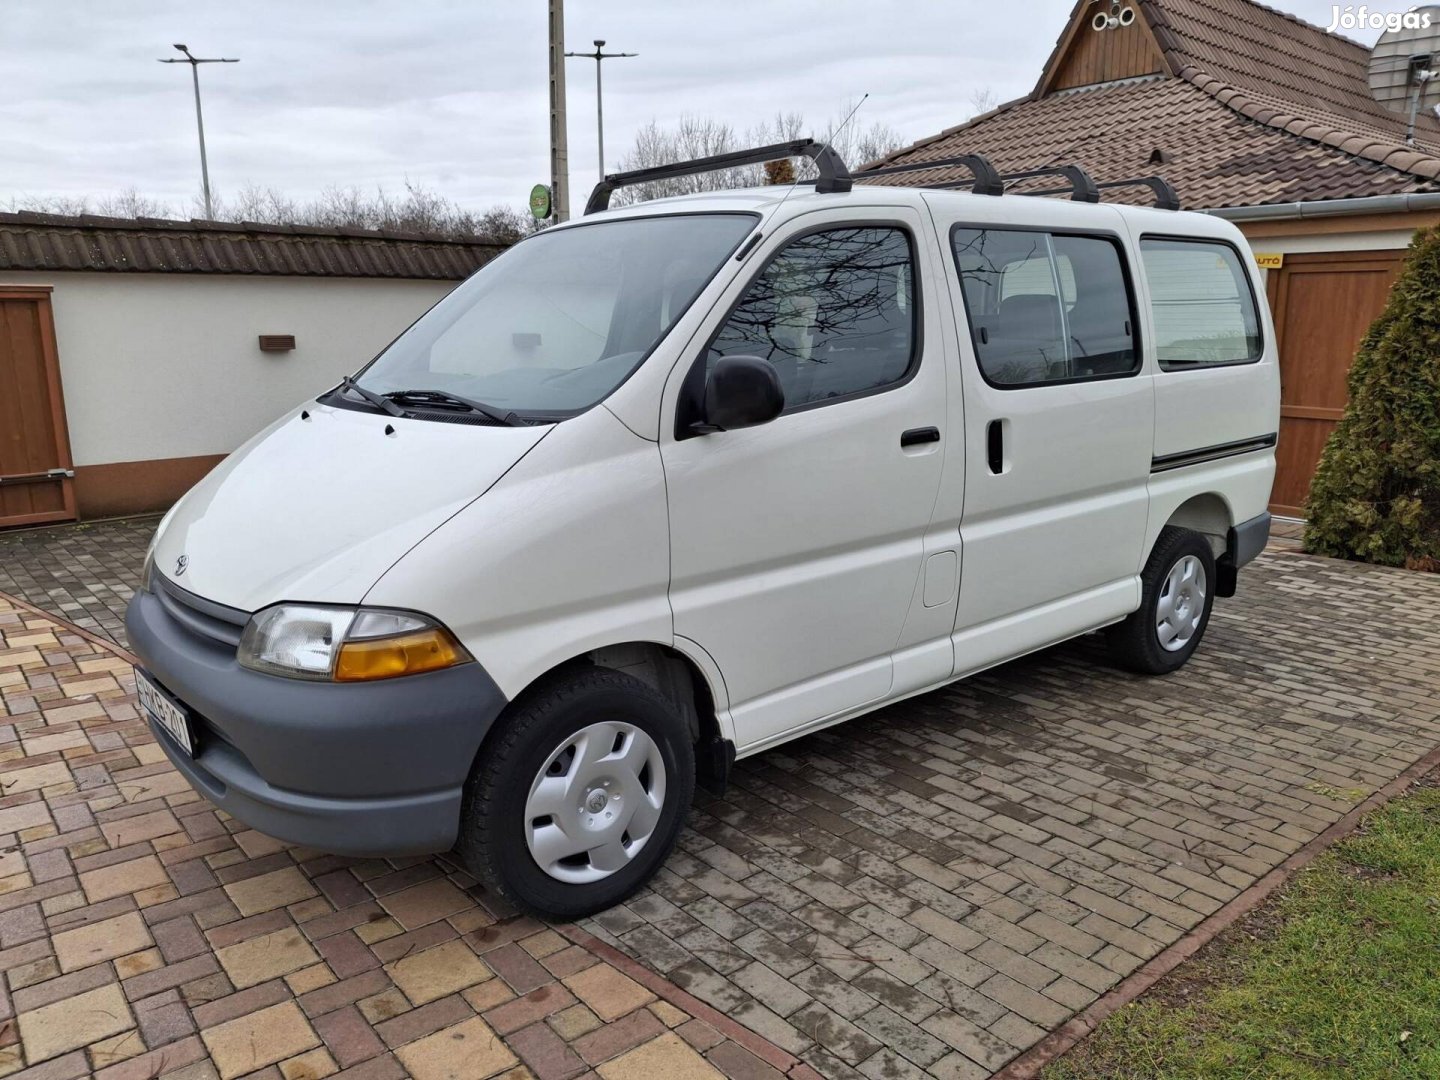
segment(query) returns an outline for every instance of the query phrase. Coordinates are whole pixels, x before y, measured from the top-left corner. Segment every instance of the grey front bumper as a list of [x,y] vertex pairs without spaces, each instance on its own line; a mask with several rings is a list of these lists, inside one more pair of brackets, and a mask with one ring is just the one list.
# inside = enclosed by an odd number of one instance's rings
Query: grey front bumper
[[152,679],[190,710],[198,725],[194,759],[151,722],[158,743],[195,788],[238,820],[277,838],[334,853],[375,857],[448,851],[456,838],[463,787],[481,741],[507,701],[480,665],[472,662],[442,671],[368,683],[311,682],[266,675],[239,666],[233,650],[188,631],[150,592],[137,592],[126,612],[126,627],[131,646]]

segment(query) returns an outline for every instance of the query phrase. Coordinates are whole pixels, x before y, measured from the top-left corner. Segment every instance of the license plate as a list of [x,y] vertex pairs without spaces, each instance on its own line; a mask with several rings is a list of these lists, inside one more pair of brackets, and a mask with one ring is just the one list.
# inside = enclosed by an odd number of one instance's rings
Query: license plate
[[188,719],[184,708],[174,701],[142,672],[136,670],[138,699],[142,707],[161,728],[166,731],[187,755],[193,756],[193,746]]

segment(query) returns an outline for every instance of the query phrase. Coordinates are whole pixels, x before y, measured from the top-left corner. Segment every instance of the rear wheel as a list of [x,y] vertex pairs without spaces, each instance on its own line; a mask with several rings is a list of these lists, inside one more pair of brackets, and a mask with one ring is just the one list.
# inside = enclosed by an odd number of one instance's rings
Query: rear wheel
[[1165,674],[1182,667],[1198,646],[1209,622],[1217,578],[1213,555],[1206,537],[1190,530],[1169,526],[1163,529],[1142,573],[1142,606],[1121,623],[1107,629],[1107,644],[1114,659],[1123,666],[1145,674]]
[[640,889],[672,850],[693,794],[695,765],[690,735],[673,704],[653,688],[623,673],[604,668],[578,668],[553,676],[515,701],[483,749],[467,784],[457,850],[469,868],[519,907],[549,917],[576,918],[611,907]]

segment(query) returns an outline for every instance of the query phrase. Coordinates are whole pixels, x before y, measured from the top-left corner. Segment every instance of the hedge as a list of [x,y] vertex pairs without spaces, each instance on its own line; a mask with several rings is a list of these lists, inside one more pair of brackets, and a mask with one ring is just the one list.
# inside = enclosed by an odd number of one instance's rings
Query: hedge
[[1313,553],[1422,570],[1440,571],[1440,227],[1417,231],[1386,307],[1363,338],[1348,378],[1349,404],[1325,447],[1306,502],[1305,548]]

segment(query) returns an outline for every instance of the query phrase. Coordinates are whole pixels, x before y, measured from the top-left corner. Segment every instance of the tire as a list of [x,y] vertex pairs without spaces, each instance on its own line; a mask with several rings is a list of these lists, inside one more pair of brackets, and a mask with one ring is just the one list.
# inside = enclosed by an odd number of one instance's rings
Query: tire
[[579,666],[546,678],[511,704],[482,748],[466,785],[456,851],[469,870],[520,909],[549,918],[575,919],[613,907],[641,889],[672,851],[693,796],[695,777],[694,746],[684,721],[671,701],[645,683],[612,669]]
[[[1142,601],[1138,610],[1106,631],[1107,645],[1113,659],[1121,666],[1143,674],[1160,675],[1171,673],[1185,664],[1201,642],[1210,619],[1217,581],[1215,562],[1208,541],[1200,533],[1167,525],[1161,532],[1142,573]],[[1162,605],[1169,605],[1169,615],[1162,620]],[[1180,597],[1180,604],[1171,606],[1172,595]]]

